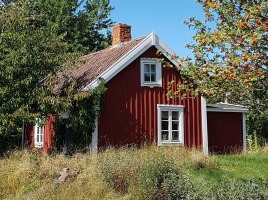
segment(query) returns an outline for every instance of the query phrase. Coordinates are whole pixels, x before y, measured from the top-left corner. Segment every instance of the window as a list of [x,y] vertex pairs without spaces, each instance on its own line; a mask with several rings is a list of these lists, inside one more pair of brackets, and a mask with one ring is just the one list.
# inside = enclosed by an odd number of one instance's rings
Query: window
[[142,58],[140,64],[141,62],[141,86],[156,87],[162,87],[162,76],[161,63],[158,62],[157,59],[147,58]]
[[[44,133],[45,127],[42,125],[36,124],[34,130],[34,146],[37,148],[41,148],[43,147],[44,139]],[[40,119],[38,119],[38,122],[40,122]]]
[[159,146],[164,145],[184,145],[184,130],[183,113],[184,107],[179,105],[158,105],[158,144]]

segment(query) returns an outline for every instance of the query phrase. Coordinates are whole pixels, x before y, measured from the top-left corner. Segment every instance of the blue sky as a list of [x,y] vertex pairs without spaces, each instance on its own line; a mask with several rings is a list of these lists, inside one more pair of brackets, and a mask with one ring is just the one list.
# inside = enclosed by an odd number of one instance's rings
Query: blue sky
[[187,49],[185,47],[186,44],[191,42],[191,38],[195,32],[193,30],[189,30],[187,26],[183,24],[183,21],[188,19],[193,16],[199,19],[204,19],[204,14],[200,5],[194,0],[111,0],[110,2],[114,9],[111,14],[111,18],[117,23],[125,23],[132,26],[132,37],[133,39],[149,34],[153,31],[172,49],[180,56],[185,56],[190,55],[191,57],[191,52]]

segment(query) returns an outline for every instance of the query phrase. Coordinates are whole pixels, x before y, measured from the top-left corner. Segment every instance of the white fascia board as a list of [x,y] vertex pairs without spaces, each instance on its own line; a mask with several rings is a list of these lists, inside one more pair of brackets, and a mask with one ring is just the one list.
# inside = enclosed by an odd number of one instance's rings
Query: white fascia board
[[179,63],[178,61],[173,58],[172,57],[172,56],[176,56],[177,54],[164,43],[158,36],[153,33],[152,32],[153,38],[153,43],[157,49],[161,51],[172,63],[175,66],[173,67],[177,67]]
[[207,112],[230,112],[243,113],[247,113],[249,112],[248,109],[241,109],[227,108],[207,108],[207,110],[206,108]]
[[137,58],[152,46],[154,46],[159,50],[173,63],[175,67],[178,66],[178,62],[170,57],[177,54],[167,46],[153,31],[152,33],[145,38],[139,44],[120,59],[110,67],[101,74],[94,80],[84,88],[83,87],[82,91],[86,91],[90,89],[92,89],[98,86],[99,84],[99,78],[103,78],[106,83],[110,80],[121,71]]

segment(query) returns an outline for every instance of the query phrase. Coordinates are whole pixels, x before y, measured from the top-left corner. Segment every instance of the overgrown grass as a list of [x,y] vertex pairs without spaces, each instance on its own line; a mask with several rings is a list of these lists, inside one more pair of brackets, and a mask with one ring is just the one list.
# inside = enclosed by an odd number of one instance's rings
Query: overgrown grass
[[[147,146],[140,149],[133,148],[109,149],[96,155],[77,153],[70,157],[61,154],[49,155],[44,154],[34,151],[13,151],[8,157],[0,159],[0,199],[115,199],[208,199],[221,199],[228,194],[231,199],[238,199],[249,195],[254,199],[268,198],[268,193],[265,182],[268,182],[268,149],[259,150],[259,152],[240,155],[204,156],[202,152],[197,150],[187,150],[183,148],[170,147],[159,148],[155,146]],[[61,184],[56,184],[57,172],[61,171],[65,167],[69,167],[71,172],[75,172],[76,176]]]

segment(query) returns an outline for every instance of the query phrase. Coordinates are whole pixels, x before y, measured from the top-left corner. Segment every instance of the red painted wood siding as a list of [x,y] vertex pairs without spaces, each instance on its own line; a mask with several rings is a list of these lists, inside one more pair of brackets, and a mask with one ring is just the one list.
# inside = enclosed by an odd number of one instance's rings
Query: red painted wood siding
[[242,113],[215,112],[208,112],[207,115],[208,140],[208,142],[209,152],[220,153],[236,153],[240,152],[243,148],[243,120]]
[[106,103],[98,125],[98,147],[101,148],[106,147],[110,145],[114,146],[131,145],[131,144],[139,146],[148,143],[157,143],[157,104],[163,104],[184,105],[184,131],[185,145],[188,147],[202,147],[201,107],[201,98],[199,97],[195,99],[191,98],[184,100],[177,98],[168,101],[166,97],[168,82],[172,80],[179,81],[180,77],[176,69],[164,68],[162,70],[162,88],[157,87],[153,88],[145,87],[140,87],[140,58],[149,58],[164,57],[162,56],[156,56],[156,48],[152,47],[123,70],[108,82],[107,85]]
[[[41,151],[48,152],[53,146],[53,138],[55,134],[54,127],[55,121],[55,117],[51,115],[49,115],[49,119],[45,125],[44,140],[44,144],[43,148],[40,148]],[[30,125],[26,125],[25,129],[26,141],[26,142],[30,148],[34,148],[34,126]]]

